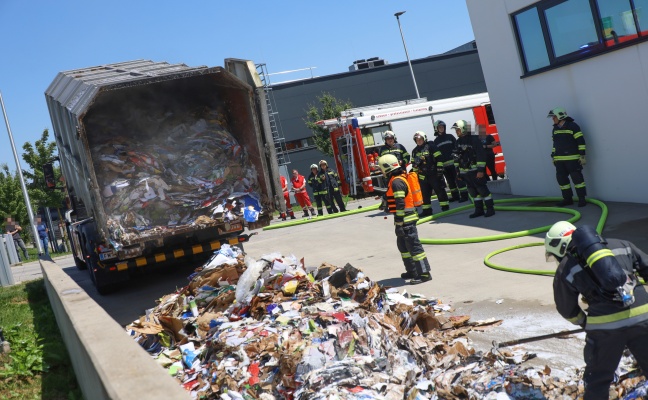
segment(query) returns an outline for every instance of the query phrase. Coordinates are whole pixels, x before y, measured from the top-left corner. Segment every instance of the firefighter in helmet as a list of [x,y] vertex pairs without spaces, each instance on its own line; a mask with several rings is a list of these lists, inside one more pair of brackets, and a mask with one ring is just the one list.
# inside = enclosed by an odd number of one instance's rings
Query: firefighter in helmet
[[464,120],[458,120],[452,127],[455,131],[458,137],[455,159],[455,164],[460,179],[466,183],[468,189],[468,193],[473,197],[475,212],[468,217],[473,218],[481,216],[490,217],[495,214],[494,207],[494,202],[487,186],[488,179],[485,174],[486,158],[482,145],[478,137],[471,134],[469,124]]
[[412,150],[412,171],[417,174],[420,185],[423,198],[422,212],[419,217],[424,217],[433,215],[431,202],[432,192],[436,194],[441,210],[445,211],[449,209],[448,197],[445,190],[444,171],[444,167],[441,158],[441,153],[433,142],[428,142],[426,134],[420,130],[414,133],[413,139],[417,146]]
[[[582,254],[583,243],[588,236],[574,233],[586,227],[577,228],[567,221],[561,221],[554,224],[546,234],[545,245],[547,260],[554,259],[559,263],[553,281],[554,298],[557,311],[568,321],[585,329],[586,339],[584,350],[584,359],[586,364],[583,376],[585,387],[584,400],[608,399],[610,385],[615,376],[615,372],[626,347],[632,354],[643,371],[648,371],[648,347],[645,343],[648,339],[648,294],[643,285],[637,285],[633,291],[633,302],[629,303],[602,288],[601,283],[607,280],[604,276],[595,277],[596,263],[608,261],[616,262],[618,267],[629,277],[639,274],[644,280],[648,280],[648,256],[631,242],[610,238],[602,239],[591,226],[595,243],[600,241],[606,245],[604,250],[595,252],[596,256],[595,260]],[[581,307],[578,296],[583,297],[588,306],[586,313]],[[611,268],[605,267],[598,270],[598,274],[612,272]]]
[[417,284],[431,280],[430,266],[425,253],[419,239],[416,224],[419,218],[414,205],[413,196],[406,179],[405,172],[396,156],[392,154],[387,154],[379,158],[378,162],[383,175],[389,180],[387,193],[386,191],[388,211],[394,214],[395,231],[397,239],[397,246],[402,258],[406,271],[400,277],[406,280],[410,280],[410,284]]
[[453,155],[456,148],[456,139],[453,135],[446,132],[446,126],[445,122],[441,120],[434,121],[435,133],[434,143],[441,152],[441,158],[443,162],[444,170],[444,175],[451,193],[451,197],[450,201],[464,202],[468,200],[468,195],[467,188],[465,183],[457,179],[457,172],[454,163],[454,159]]
[[560,206],[573,205],[573,194],[570,182],[570,176],[578,197],[578,207],[586,206],[586,187],[582,170],[586,163],[586,146],[583,134],[580,128],[568,114],[564,108],[558,107],[549,111],[547,118],[552,118],[553,124],[552,139],[553,137],[553,146],[551,155],[553,163],[556,169],[556,178],[560,187],[563,199],[556,205]]
[[379,153],[381,157],[387,154],[393,154],[398,159],[400,164],[404,169],[410,162],[410,155],[407,151],[405,147],[397,142],[396,136],[393,132],[388,130],[384,133],[384,137],[385,145],[381,146]]
[[[338,173],[334,170],[328,168],[328,164],[326,160],[320,160],[319,165],[320,169],[318,173],[317,180],[324,185],[328,193],[329,200],[333,213],[337,213],[339,211],[344,212],[346,209],[340,191],[340,179]],[[336,202],[338,207],[334,206]]]
[[319,169],[317,164],[310,165],[311,173],[308,178],[307,182],[312,188],[315,199],[318,216],[323,216],[323,202],[327,210],[328,214],[332,214],[333,212],[328,194],[328,188],[326,187],[324,182],[320,182],[317,178]]

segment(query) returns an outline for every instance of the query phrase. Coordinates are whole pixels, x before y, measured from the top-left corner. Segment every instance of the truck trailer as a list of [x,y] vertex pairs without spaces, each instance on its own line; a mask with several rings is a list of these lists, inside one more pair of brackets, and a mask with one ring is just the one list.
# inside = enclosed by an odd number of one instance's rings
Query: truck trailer
[[166,263],[206,257],[225,244],[240,245],[251,237],[245,231],[268,225],[272,217],[278,197],[279,172],[270,130],[263,88],[252,61],[227,59],[224,67],[192,67],[182,64],[138,60],[60,72],[45,93],[58,149],[61,169],[65,178],[70,210],[66,217],[75,263],[79,269],[89,269],[91,278],[100,293],[112,291],[133,274]]
[[[380,149],[384,144],[384,133],[389,130],[394,132],[399,143],[403,144],[410,154],[416,146],[412,137],[416,131],[422,131],[426,133],[429,141],[434,139],[434,120],[443,120],[447,125],[446,129],[449,134],[456,135],[450,128],[454,122],[461,119],[466,120],[474,130],[476,124],[486,125],[486,133],[492,135],[498,143],[499,139],[488,93],[481,93],[472,95],[429,101],[425,98],[402,101],[349,109],[342,112],[339,118],[319,121],[316,123],[329,129],[335,161],[342,183],[342,194],[360,197],[372,193],[375,188],[384,188],[385,184],[377,164]],[[505,162],[501,147],[497,145],[494,149],[496,156],[496,174],[505,175]]]

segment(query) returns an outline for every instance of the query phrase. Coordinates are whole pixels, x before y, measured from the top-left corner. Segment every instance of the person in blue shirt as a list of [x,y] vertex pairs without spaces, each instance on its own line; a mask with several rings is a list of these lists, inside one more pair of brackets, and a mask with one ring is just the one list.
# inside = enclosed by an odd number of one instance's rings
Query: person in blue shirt
[[36,224],[39,237],[43,247],[44,253],[47,257],[50,257],[49,250],[49,240],[48,233],[49,231],[46,224],[42,221],[41,217],[37,217]]

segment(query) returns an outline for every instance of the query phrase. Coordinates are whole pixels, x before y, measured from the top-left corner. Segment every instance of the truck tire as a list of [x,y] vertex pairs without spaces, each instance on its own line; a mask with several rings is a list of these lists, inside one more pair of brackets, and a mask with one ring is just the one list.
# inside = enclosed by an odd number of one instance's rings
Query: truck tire
[[76,266],[79,270],[84,270],[88,268],[87,264],[84,262],[80,260],[75,256],[73,254],[73,258]]

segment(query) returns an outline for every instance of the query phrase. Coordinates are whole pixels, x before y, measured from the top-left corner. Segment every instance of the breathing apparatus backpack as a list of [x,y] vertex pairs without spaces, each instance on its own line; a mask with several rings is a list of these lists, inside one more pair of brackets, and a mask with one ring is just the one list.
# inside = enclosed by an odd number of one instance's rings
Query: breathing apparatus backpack
[[635,300],[633,292],[638,280],[635,275],[625,270],[619,263],[611,250],[607,247],[607,243],[596,231],[592,226],[584,225],[575,230],[572,234],[571,244],[575,250],[576,254],[584,268],[589,270],[594,279],[599,286],[602,295],[615,301],[621,302],[626,306],[633,304]]

